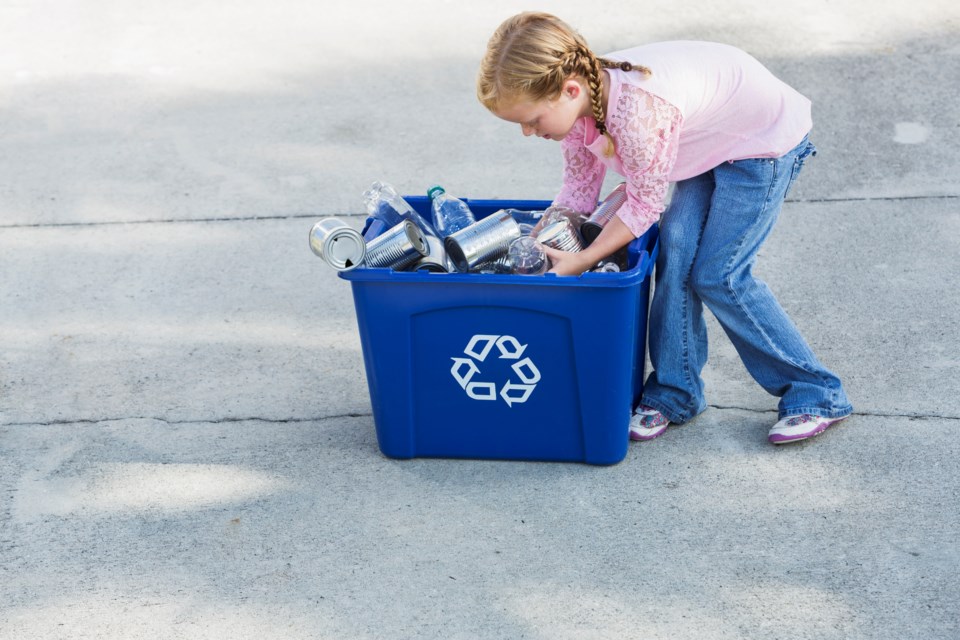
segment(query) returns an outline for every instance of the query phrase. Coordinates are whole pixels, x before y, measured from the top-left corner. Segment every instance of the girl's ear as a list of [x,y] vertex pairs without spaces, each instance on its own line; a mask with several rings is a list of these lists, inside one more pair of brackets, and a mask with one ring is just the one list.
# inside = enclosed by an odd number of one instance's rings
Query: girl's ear
[[583,87],[574,79],[570,78],[565,81],[563,85],[562,93],[566,98],[575,99],[579,97],[583,91]]

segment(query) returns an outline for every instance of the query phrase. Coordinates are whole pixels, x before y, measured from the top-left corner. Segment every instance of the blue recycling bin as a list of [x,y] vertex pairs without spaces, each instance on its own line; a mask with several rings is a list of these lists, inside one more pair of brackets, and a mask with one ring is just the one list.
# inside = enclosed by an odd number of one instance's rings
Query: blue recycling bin
[[[656,225],[629,245],[629,269],[618,273],[586,273],[578,277],[406,272],[362,267],[339,275],[351,283],[378,442],[382,454],[392,458],[428,457],[546,461],[572,461],[609,466],[622,460],[627,453],[629,420],[642,392],[650,279],[658,250]],[[465,199],[478,220],[501,209],[545,210],[549,201]],[[429,199],[412,196],[404,198],[421,214],[429,215]]]

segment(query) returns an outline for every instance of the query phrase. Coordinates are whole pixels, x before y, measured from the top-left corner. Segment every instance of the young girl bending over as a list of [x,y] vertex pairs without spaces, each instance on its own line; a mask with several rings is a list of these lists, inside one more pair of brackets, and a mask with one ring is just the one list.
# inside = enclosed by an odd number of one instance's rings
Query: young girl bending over
[[[772,229],[786,195],[806,159],[816,150],[807,137],[812,125],[809,100],[784,83],[748,54],[728,45],[687,41],[649,44],[597,57],[579,34],[555,16],[542,13],[523,13],[506,20],[491,37],[478,77],[478,99],[498,117],[520,125],[524,135],[560,141],[564,159],[563,186],[554,203],[588,214],[595,208],[607,169],[626,177],[626,202],[590,247],[576,254],[547,249],[557,275],[578,275],[645,232],[659,217],[661,242],[649,319],[651,372],[646,381],[642,401],[630,423],[630,439],[647,440],[662,434],[670,423],[684,423],[706,409],[701,372],[707,360],[707,334],[702,305],[713,311],[753,378],[769,393],[779,397],[779,421],[769,430],[769,442],[779,444],[813,437],[853,412],[839,379],[821,364],[765,284],[751,273],[759,248]],[[677,183],[668,209],[663,209],[669,183]]]

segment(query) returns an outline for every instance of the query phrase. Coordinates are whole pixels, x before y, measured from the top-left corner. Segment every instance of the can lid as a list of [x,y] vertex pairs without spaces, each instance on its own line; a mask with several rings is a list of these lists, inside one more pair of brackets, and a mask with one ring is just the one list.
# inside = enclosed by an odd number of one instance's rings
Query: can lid
[[427,195],[431,200],[438,195],[445,193],[445,189],[440,185],[436,185],[427,190]]
[[330,265],[339,271],[348,271],[357,267],[363,262],[366,252],[366,245],[361,236],[353,230],[338,230],[328,236],[323,243],[323,257]]
[[430,248],[425,236],[420,228],[410,220],[403,220],[406,235],[414,249],[423,256],[430,256]]
[[555,239],[568,231],[568,226],[566,221],[560,220],[547,225],[541,229],[537,235],[537,239],[544,243],[548,242]]

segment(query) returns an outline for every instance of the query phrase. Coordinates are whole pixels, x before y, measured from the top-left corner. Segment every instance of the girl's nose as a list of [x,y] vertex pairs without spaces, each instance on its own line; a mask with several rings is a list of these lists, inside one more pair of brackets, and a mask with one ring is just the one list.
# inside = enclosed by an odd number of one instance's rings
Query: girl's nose
[[526,124],[521,124],[521,126],[522,132],[524,136],[529,136],[533,134],[533,127],[530,126]]

